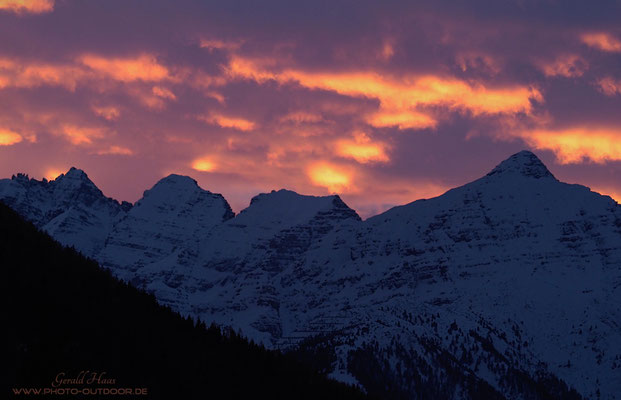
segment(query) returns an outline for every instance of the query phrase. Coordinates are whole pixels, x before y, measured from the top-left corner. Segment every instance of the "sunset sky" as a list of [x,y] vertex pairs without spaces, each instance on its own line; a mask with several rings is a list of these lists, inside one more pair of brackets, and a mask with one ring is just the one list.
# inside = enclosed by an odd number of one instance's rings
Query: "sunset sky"
[[251,196],[282,187],[313,196],[337,193],[365,218],[396,205],[436,195],[480,177],[510,155],[526,148],[535,152],[561,181],[584,184],[621,202],[621,1],[409,1],[314,1],[0,0],[0,178],[19,172],[50,179],[74,166],[85,170],[107,196],[134,202],[161,177],[173,173],[192,176],[205,189],[225,195],[236,212],[248,205]]

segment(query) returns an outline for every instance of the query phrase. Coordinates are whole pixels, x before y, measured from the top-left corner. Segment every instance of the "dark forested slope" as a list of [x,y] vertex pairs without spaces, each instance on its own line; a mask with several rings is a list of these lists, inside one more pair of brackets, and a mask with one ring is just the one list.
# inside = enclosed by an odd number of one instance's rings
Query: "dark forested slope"
[[[0,202],[0,258],[3,326],[7,336],[3,351],[3,398],[15,396],[12,388],[48,388],[61,372],[65,378],[77,378],[80,371],[105,372],[105,378],[114,379],[114,383],[64,384],[62,388],[148,388],[148,398],[172,399],[211,398],[363,398],[358,391],[325,378],[289,356],[263,349],[230,332],[222,332],[216,327],[207,328],[158,305],[153,297],[117,280],[95,263],[71,249],[65,248],[24,220]],[[125,396],[111,396],[117,398],[129,398]]]

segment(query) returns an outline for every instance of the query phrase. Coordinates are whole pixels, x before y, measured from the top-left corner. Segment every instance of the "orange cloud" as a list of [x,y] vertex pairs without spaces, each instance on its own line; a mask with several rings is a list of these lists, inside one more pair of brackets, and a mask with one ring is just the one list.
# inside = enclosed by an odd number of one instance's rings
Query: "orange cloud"
[[95,114],[104,118],[105,119],[110,120],[110,121],[118,119],[120,115],[120,110],[117,108],[112,106],[104,107],[95,107],[95,106],[91,108]]
[[4,10],[12,12],[19,14],[31,13],[35,14],[51,12],[54,8],[54,0],[0,0],[0,10]]
[[212,98],[216,100],[221,104],[225,104],[225,97],[220,93],[213,91],[209,91],[205,93],[205,96]]
[[105,149],[97,151],[96,154],[101,155],[132,155],[134,154],[132,150],[128,148],[114,145]]
[[66,124],[68,125],[63,125],[59,131],[59,134],[65,137],[70,142],[75,145],[88,145],[92,144],[94,139],[98,139],[104,137],[106,132],[103,128],[88,127]]
[[157,96],[161,98],[173,100],[177,99],[176,95],[171,91],[168,89],[158,86],[154,86],[152,89],[152,93]]
[[309,88],[331,90],[341,94],[379,99],[382,105],[388,108],[398,108],[405,109],[409,107],[441,105],[469,110],[476,114],[484,113],[527,112],[531,111],[530,98],[541,99],[541,95],[536,91],[521,87],[505,89],[488,89],[481,85],[473,86],[457,79],[432,76],[426,76],[405,78],[400,80],[388,78],[375,73],[356,72],[352,73],[322,74],[309,73],[298,71],[286,71],[280,75],[287,80],[294,80]]
[[142,54],[138,56],[130,58],[110,58],[94,55],[83,55],[77,60],[82,64],[101,76],[106,76],[115,80],[123,82],[142,81],[161,81],[170,78],[169,72],[167,68],[159,63],[154,55],[146,54]]
[[267,59],[253,59],[253,60],[237,56],[232,56],[224,70],[227,76],[231,78],[239,78],[250,79],[262,83],[269,80],[283,80],[279,79],[279,75],[268,71],[267,68],[275,66],[275,60]]
[[587,128],[581,127],[555,131],[553,130],[538,130],[527,132],[521,134],[525,141],[537,149],[553,151],[560,163],[564,164],[579,163],[589,160],[598,163],[604,163],[608,161],[617,161],[621,160],[621,129],[609,129]]
[[16,86],[21,87],[32,87],[44,85],[59,86],[65,87],[72,91],[76,88],[78,80],[85,77],[84,72],[78,69],[73,67],[49,65],[31,65],[23,68],[17,76],[16,82]]
[[0,129],[0,146],[8,146],[16,144],[22,141],[23,139],[21,135],[15,132],[8,130],[4,129]]
[[558,57],[553,62],[540,62],[539,66],[546,76],[561,76],[569,78],[582,76],[589,66],[586,60],[577,55],[565,55]]
[[5,87],[10,87],[31,88],[45,85],[52,86],[59,86],[64,87],[71,91],[75,90],[78,81],[87,78],[87,73],[80,68],[68,65],[64,65],[33,63],[27,63],[6,59],[0,59],[0,88]]
[[328,163],[323,162],[310,165],[307,170],[307,174],[313,184],[319,186],[327,188],[332,193],[342,192],[346,189],[350,189],[352,182],[352,174],[344,169]]
[[380,111],[370,114],[366,118],[367,123],[375,127],[397,127],[400,129],[415,129],[436,128],[437,122],[433,117],[419,112],[410,110],[410,111],[393,112],[385,111]]
[[608,96],[613,96],[616,94],[621,94],[621,80],[616,80],[610,77],[605,77],[607,78],[600,79],[597,84],[601,92]]
[[264,164],[264,160],[259,157],[248,156],[248,154],[238,154],[233,152],[229,152],[218,146],[209,146],[213,148],[208,152],[190,161],[187,165],[194,171],[216,173],[223,173],[240,176],[245,180],[258,180],[267,178],[273,178],[274,174],[278,173],[277,171],[261,168]]
[[[56,64],[33,62],[0,58],[0,88],[9,87],[31,88],[45,85],[50,86],[61,86],[73,92],[78,84],[88,80],[107,78],[126,83],[138,81],[152,81],[173,80],[167,68],[158,63],[154,56],[144,54],[134,58],[109,58],[92,55],[85,55],[78,58],[77,63],[65,64]],[[174,94],[167,89],[156,86],[153,91],[154,95],[170,99]]]
[[590,46],[606,52],[621,52],[621,41],[611,35],[607,33],[600,32],[598,33],[587,33],[582,35],[581,38],[582,42]]
[[373,143],[369,137],[363,133],[359,133],[355,135],[354,140],[344,139],[336,142],[336,153],[341,156],[347,158],[351,158],[360,163],[381,162],[387,162],[390,160],[385,150],[386,145],[382,143]]
[[257,62],[234,55],[227,69],[227,73],[233,77],[255,80],[260,83],[269,80],[275,80],[280,83],[296,83],[307,88],[332,91],[350,97],[378,99],[379,103],[379,115],[367,115],[367,122],[378,127],[392,125],[403,127],[435,127],[436,121],[432,116],[425,114],[419,107],[438,106],[470,112],[474,115],[487,114],[503,114],[530,113],[532,109],[531,100],[543,101],[543,97],[537,89],[521,86],[498,88],[489,88],[481,84],[471,84],[457,79],[430,75],[395,78],[386,76],[373,72],[350,72],[328,73],[309,72],[291,69],[273,73],[266,68],[272,63],[261,60]]
[[254,129],[255,123],[251,121],[242,118],[238,118],[230,117],[218,114],[205,115],[198,116],[198,119],[206,122],[211,124],[215,124],[221,127],[226,128],[230,128],[239,130],[244,131],[250,131]]
[[216,165],[210,158],[206,157],[205,157],[193,161],[191,165],[192,168],[197,171],[204,172],[211,172],[215,170],[216,169]]
[[[221,75],[211,75],[201,71],[194,71],[186,72],[186,83],[190,84],[194,87],[198,88],[209,89],[214,87],[218,87],[226,85],[229,81],[228,74],[225,67],[225,74]],[[205,92],[206,97],[212,97],[216,98],[222,95],[218,93],[211,90]],[[176,75],[184,75],[179,73]],[[216,96],[212,96],[215,92]]]
[[128,86],[124,88],[127,92],[129,94],[149,109],[159,111],[165,108],[167,100],[176,100],[176,96],[169,90],[165,88],[157,86],[152,87],[151,90],[140,85],[134,85],[132,86]]

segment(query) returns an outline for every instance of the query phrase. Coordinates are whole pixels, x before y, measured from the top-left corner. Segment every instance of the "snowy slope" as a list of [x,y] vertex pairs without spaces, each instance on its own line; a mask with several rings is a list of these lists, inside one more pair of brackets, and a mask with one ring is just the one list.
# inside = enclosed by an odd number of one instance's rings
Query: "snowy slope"
[[[520,152],[500,164],[484,177],[433,199],[416,201],[363,221],[336,196],[314,197],[283,190],[255,196],[249,207],[234,217],[223,197],[200,189],[192,179],[175,175],[163,179],[130,209],[116,204],[116,213],[102,214],[106,200],[101,193],[87,206],[87,195],[65,195],[60,185],[34,181],[22,177],[0,181],[0,198],[65,243],[82,238],[66,232],[91,232],[89,238],[105,238],[103,248],[92,246],[90,254],[119,276],[155,294],[159,301],[185,314],[228,325],[269,346],[287,349],[323,349],[331,353],[327,368],[333,376],[387,396],[417,398],[571,398],[579,394],[586,398],[616,399],[621,391],[621,207],[609,197],[600,195],[583,186],[560,183],[532,152]],[[50,224],[56,205],[62,203],[74,211],[62,218],[71,229]],[[76,185],[68,185],[67,193],[74,193]]]
[[[215,227],[201,237],[197,252],[187,248],[174,256],[180,261],[171,263],[170,259],[154,264],[137,274],[139,280],[147,283],[144,288],[155,293],[160,301],[184,313],[196,316],[240,329],[255,340],[270,344],[281,335],[281,322],[278,309],[280,298],[286,297],[279,277],[286,273],[304,271],[304,253],[318,242],[336,226],[360,222],[359,217],[336,196],[322,197],[302,196],[290,191],[281,191],[258,195],[252,199],[250,206],[238,215]],[[172,285],[168,280],[158,278],[164,273],[175,277]]]
[[107,237],[105,248],[96,257],[104,267],[112,269],[120,278],[134,282],[137,286],[146,285],[145,281],[140,278],[151,265],[165,260],[164,267],[156,270],[159,279],[174,287],[177,274],[169,267],[175,265],[181,268],[181,275],[187,266],[178,255],[182,252],[197,253],[199,238],[206,236],[211,228],[235,216],[223,196],[201,189],[194,180],[188,177],[172,174],[156,183],[153,188],[144,192],[143,196],[114,227]]
[[[360,239],[350,248],[353,260],[347,263],[350,269],[359,271],[360,280],[352,289],[358,302],[373,304],[405,319],[400,321],[406,336],[409,328],[426,338],[413,346],[420,348],[428,338],[460,359],[464,348],[469,349],[477,342],[477,334],[488,340],[493,345],[484,357],[494,360],[487,366],[475,368],[477,357],[467,364],[503,394],[508,390],[502,383],[503,374],[489,370],[502,370],[501,365],[518,367],[534,375],[541,371],[550,372],[570,384],[586,397],[614,398],[621,390],[621,301],[621,209],[611,198],[594,193],[581,185],[568,185],[557,181],[532,153],[521,152],[504,162],[483,178],[431,200],[419,201],[390,210],[365,222]],[[409,315],[439,315],[437,331],[410,321]],[[379,343],[395,335],[380,327],[375,334]],[[455,327],[463,329],[464,334],[457,336]]]

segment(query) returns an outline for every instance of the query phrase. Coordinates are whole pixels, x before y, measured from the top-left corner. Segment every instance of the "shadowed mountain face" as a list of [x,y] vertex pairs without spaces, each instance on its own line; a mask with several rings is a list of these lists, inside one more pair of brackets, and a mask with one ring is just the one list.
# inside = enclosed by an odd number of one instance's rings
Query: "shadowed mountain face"
[[[128,211],[123,209],[112,217],[102,248],[89,254],[124,279],[156,295],[159,302],[188,315],[240,329],[246,335],[269,346],[308,352],[328,352],[326,370],[340,380],[362,384],[369,392],[396,398],[481,398],[539,398],[596,397],[614,399],[621,391],[621,328],[621,207],[609,197],[599,195],[582,186],[559,182],[533,153],[521,152],[501,163],[483,178],[432,199],[416,201],[363,221],[336,196],[310,197],[283,190],[255,197],[248,208],[235,217],[220,195],[189,195],[203,190],[193,185],[163,185],[162,196],[146,196]],[[25,194],[41,183],[22,178],[0,181],[0,197],[15,199],[9,203],[36,223],[39,210],[56,195],[33,197],[12,195],[18,185]],[[76,223],[71,229],[77,232],[89,225]],[[166,196],[171,190],[179,190],[186,195]]]

